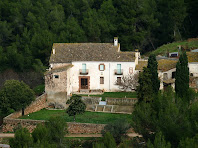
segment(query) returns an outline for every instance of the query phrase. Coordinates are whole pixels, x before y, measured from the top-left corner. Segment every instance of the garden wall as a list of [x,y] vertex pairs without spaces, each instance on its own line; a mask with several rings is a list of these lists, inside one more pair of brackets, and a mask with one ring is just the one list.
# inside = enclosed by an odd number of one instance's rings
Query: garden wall
[[[26,128],[31,132],[36,128],[37,124],[42,123],[40,124],[44,124],[45,120],[38,120],[20,119],[4,119],[3,128],[3,132],[12,132],[20,125],[25,128]],[[101,130],[104,128],[105,124],[98,124],[82,123],[78,123],[68,122],[67,124],[68,128],[68,132],[71,134],[78,134],[82,133],[87,134],[94,134],[101,133]]]
[[[99,124],[83,123],[67,122],[67,128],[69,133],[72,134],[100,134],[101,132],[104,128],[105,124]],[[12,132],[20,125],[24,128],[26,128],[31,132],[36,128],[37,124],[42,123],[40,124],[44,124],[45,120],[38,120],[20,119],[4,119],[3,128],[3,132]],[[131,129],[127,132],[133,132],[133,129]]]
[[[44,94],[42,95],[37,98],[36,99],[36,100],[29,105],[24,111],[24,115],[27,115],[33,112],[39,111],[40,110],[46,107],[47,107],[47,102],[46,104],[47,98],[47,94]],[[5,119],[15,119],[20,117],[21,115],[22,117],[22,111],[19,111],[15,112],[11,114],[4,118],[3,123]]]
[[132,105],[132,106],[139,100],[136,98],[106,98],[106,101],[108,105],[123,105],[124,107],[124,105],[128,106]]

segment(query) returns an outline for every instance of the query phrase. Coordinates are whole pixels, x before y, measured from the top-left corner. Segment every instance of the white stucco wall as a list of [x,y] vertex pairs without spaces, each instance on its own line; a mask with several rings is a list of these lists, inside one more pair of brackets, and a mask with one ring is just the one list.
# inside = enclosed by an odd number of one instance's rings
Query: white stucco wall
[[[115,85],[115,83],[117,79],[117,77],[121,77],[124,75],[128,75],[129,73],[129,68],[133,68],[133,74],[135,70],[135,62],[91,62],[83,61],[85,62],[80,61],[82,62],[72,62],[73,67],[68,71],[68,91],[67,89],[68,94],[72,92],[76,92],[79,91],[79,76],[89,76],[90,78],[90,89],[98,89],[106,91],[119,91],[119,89],[117,85]],[[87,75],[80,75],[79,70],[82,69],[82,64],[86,64],[86,69],[90,71],[89,72]],[[117,64],[121,64],[121,68],[123,71],[123,75],[115,75],[114,71],[117,69]],[[100,64],[104,64],[105,65],[105,69],[104,71],[100,71],[98,67],[99,67]],[[100,77],[104,77],[104,84],[100,84]]]
[[[158,71],[158,76],[160,79],[160,89],[163,89],[163,86],[164,74],[167,73],[167,80],[170,79],[172,79],[172,72],[176,72],[176,68],[172,68],[174,69],[171,69],[167,71]],[[174,89],[174,84],[172,86]]]
[[192,73],[194,77],[198,77],[198,62],[193,62],[188,64],[189,68],[189,73],[191,74]]

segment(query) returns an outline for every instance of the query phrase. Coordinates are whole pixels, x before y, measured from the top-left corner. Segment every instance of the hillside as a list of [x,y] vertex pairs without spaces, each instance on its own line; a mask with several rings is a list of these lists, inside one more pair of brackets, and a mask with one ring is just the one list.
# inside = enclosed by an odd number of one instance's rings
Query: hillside
[[194,49],[198,49],[198,38],[193,38],[183,41],[176,42],[165,44],[161,46],[155,50],[147,54],[148,55],[153,54],[157,55],[161,55],[163,56],[167,54],[167,52],[174,52],[178,51],[178,46],[181,45],[183,49],[190,50]]

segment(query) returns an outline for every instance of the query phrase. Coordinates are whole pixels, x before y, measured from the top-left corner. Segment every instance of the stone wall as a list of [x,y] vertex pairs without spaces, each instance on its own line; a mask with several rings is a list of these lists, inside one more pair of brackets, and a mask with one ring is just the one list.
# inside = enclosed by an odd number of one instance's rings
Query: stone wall
[[37,124],[46,122],[43,120],[34,120],[20,119],[16,119],[4,118],[3,125],[3,132],[14,132],[14,128],[15,130],[20,125],[24,128],[26,128],[31,132],[36,128]]
[[100,102],[102,98],[101,97],[87,96],[82,96],[82,99],[86,105],[91,104],[99,104],[99,102]]
[[136,98],[106,98],[106,101],[108,105],[123,105],[124,106],[125,105],[130,106],[128,105],[133,105],[139,100]]
[[[37,98],[36,99],[36,100],[29,105],[24,111],[24,115],[30,114],[30,113],[38,111],[46,107],[47,107],[47,102],[46,104],[47,98],[47,94],[44,94],[42,95]],[[15,119],[20,117],[21,115],[22,117],[22,111],[17,111],[19,112],[15,112],[11,114],[4,118],[5,119]]]
[[[38,120],[20,119],[6,119],[8,118],[4,119],[3,128],[3,132],[12,132],[20,125],[25,128],[27,128],[30,132],[34,132],[33,131],[39,123],[43,124],[47,121],[43,120]],[[105,124],[98,124],[82,123],[78,123],[68,122],[67,124],[68,128],[68,132],[71,134],[78,134],[82,133],[89,134],[94,134],[101,133],[101,130],[104,128]]]
[[96,134],[101,133],[101,132],[104,128],[105,124],[99,124],[83,123],[78,123],[68,122],[67,124],[68,128],[68,132],[72,134],[78,134],[82,133],[87,134]]
[[[67,122],[67,128],[69,133],[72,134],[100,134],[101,132],[104,128],[105,124],[99,124],[83,123]],[[36,127],[38,123],[43,124],[47,121],[43,120],[38,120],[20,119],[4,119],[3,130],[3,132],[13,132],[20,124],[23,128],[27,128],[31,133]],[[134,132],[132,128],[128,130],[129,133]]]

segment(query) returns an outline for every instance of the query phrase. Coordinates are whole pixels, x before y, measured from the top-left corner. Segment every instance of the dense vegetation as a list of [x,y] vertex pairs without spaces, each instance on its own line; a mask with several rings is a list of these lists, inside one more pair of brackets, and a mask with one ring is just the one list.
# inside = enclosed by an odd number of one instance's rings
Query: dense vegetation
[[10,68],[14,69],[18,71],[23,71],[29,69],[34,69],[37,71],[41,71],[43,66],[48,64],[51,49],[53,42],[65,42],[69,43],[76,42],[112,42],[114,36],[118,36],[121,43],[121,50],[132,50],[136,48],[142,49],[143,52],[154,49],[165,43],[180,40],[191,37],[197,37],[198,28],[197,24],[198,10],[198,2],[195,0],[178,0],[174,1],[170,0],[126,0],[122,1],[118,0],[72,0],[4,0],[0,2],[0,58],[0,71]]
[[[138,133],[142,135],[144,139],[148,142],[147,145],[149,148],[158,147],[168,147],[166,148],[175,147],[197,147],[198,143],[197,141],[198,135],[198,127],[197,129],[198,118],[196,117],[198,114],[198,105],[197,96],[196,92],[189,87],[189,75],[188,60],[187,56],[184,51],[180,56],[179,60],[176,67],[175,86],[175,93],[170,85],[163,91],[158,91],[157,95],[150,94],[150,92],[154,92],[151,86],[153,81],[149,69],[149,65],[140,73],[139,78],[139,82],[138,97],[139,101],[135,106],[134,112],[132,114],[132,122],[134,130]],[[152,71],[157,70],[157,67],[153,65],[152,67]]]

